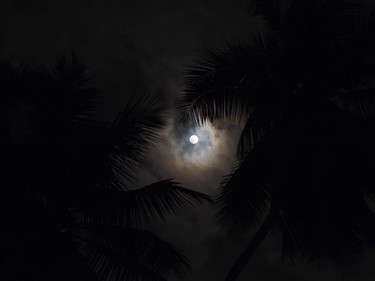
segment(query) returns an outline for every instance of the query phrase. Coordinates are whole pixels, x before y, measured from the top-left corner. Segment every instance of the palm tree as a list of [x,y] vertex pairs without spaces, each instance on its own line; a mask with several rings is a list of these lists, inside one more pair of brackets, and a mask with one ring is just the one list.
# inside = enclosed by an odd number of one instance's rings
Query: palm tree
[[145,154],[158,137],[158,131],[165,125],[164,106],[150,96],[132,97],[113,122],[100,121],[97,115],[103,102],[96,90],[89,87],[90,77],[86,75],[86,68],[72,52],[71,57],[61,57],[51,71],[43,67],[15,67],[6,62],[0,63],[1,107],[1,175],[0,179],[1,187],[2,238],[1,255],[2,275],[9,280],[160,280],[164,280],[171,271],[181,278],[191,267],[188,260],[181,251],[149,231],[141,230],[142,222],[152,219],[164,219],[166,215],[175,214],[198,203],[209,202],[208,196],[182,187],[170,178],[139,189],[134,189],[135,181],[134,170],[141,164]]
[[374,193],[375,151],[373,147],[374,137],[375,71],[373,46],[375,42],[373,1],[266,0],[262,1],[253,0],[249,7],[253,24],[248,35],[232,43],[228,43],[224,49],[204,48],[195,65],[190,67],[187,72],[185,93],[181,103],[182,123],[197,124],[208,117],[212,122],[224,118],[243,127],[237,150],[239,161],[230,175],[223,181],[217,203],[218,208],[217,217],[220,223],[234,230],[243,231],[253,224],[261,223],[260,228],[235,263],[226,277],[226,281],[236,280],[246,263],[271,229],[280,229],[283,239],[282,253],[294,260],[298,257],[314,263],[329,262],[340,267],[351,265],[367,246],[374,246],[375,222],[374,215],[367,203]]

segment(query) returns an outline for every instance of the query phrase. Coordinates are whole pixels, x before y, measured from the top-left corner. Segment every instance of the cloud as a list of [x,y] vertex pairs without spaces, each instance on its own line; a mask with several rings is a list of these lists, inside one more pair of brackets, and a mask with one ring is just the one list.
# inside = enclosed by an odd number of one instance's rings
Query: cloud
[[[139,172],[143,175],[138,177],[142,180],[141,184],[147,184],[146,181],[155,180],[161,180],[167,178],[173,178],[187,187],[202,192],[215,196],[218,192],[218,188],[223,176],[230,172],[235,161],[236,144],[240,134],[240,129],[232,125],[223,123],[218,126],[207,122],[205,126],[199,127],[186,127],[175,123],[172,119],[170,124],[163,133],[160,141],[151,152]],[[189,138],[192,134],[196,134],[200,139],[198,143],[194,145],[189,142]]]

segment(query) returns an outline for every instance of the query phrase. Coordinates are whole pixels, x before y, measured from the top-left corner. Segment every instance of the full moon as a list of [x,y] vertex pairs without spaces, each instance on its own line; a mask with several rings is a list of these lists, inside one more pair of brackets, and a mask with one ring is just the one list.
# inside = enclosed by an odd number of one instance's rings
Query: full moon
[[192,135],[189,139],[189,141],[193,144],[194,144],[198,143],[199,139],[198,138],[196,135]]

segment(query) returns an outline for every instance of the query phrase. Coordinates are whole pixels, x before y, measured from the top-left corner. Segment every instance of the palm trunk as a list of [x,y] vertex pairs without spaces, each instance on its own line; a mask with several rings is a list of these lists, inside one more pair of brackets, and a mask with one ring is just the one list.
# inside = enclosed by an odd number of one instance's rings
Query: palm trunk
[[272,212],[270,212],[267,216],[263,222],[261,226],[252,239],[248,245],[235,262],[230,271],[226,277],[225,281],[234,281],[236,280],[248,261],[254,253],[260,244],[264,239],[268,233],[270,229],[272,221]]

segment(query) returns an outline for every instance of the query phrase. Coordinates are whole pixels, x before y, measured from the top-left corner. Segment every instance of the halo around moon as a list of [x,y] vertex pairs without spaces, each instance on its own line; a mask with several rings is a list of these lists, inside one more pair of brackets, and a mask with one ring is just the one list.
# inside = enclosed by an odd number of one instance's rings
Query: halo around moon
[[199,139],[196,135],[192,135],[191,137],[190,135],[189,141],[193,144],[197,144],[199,140]]

